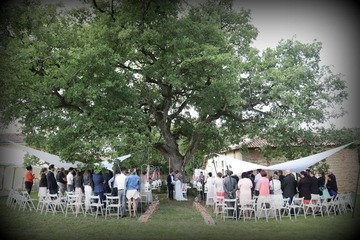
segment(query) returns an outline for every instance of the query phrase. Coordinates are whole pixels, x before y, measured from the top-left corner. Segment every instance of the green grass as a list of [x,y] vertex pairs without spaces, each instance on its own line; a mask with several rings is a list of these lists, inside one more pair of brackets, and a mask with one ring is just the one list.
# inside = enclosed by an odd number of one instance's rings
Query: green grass
[[[216,220],[211,207],[206,207],[216,221],[216,225],[207,225],[200,213],[193,206],[193,197],[190,196],[187,202],[168,201],[165,194],[159,194],[160,203],[157,209],[148,222],[143,223],[137,222],[135,218],[128,217],[120,219],[113,217],[106,219],[100,216],[97,220],[91,216],[84,217],[82,216],[65,218],[63,214],[47,215],[29,211],[22,211],[11,209],[6,206],[6,197],[0,197],[0,209],[1,239],[29,239],[33,240],[72,239],[76,240],[87,239],[142,239],[146,240],[157,239],[243,239],[306,239],[317,240],[342,239],[357,236],[360,231],[358,222],[360,214],[358,210],[353,218],[351,213],[335,216],[333,215],[313,218],[312,216],[305,217],[298,217],[296,221],[292,221],[288,218],[283,218],[281,222],[271,218],[268,222],[261,219],[257,222],[241,220],[237,221],[226,219],[225,223],[219,216]],[[360,198],[357,202],[357,210],[360,206]]]

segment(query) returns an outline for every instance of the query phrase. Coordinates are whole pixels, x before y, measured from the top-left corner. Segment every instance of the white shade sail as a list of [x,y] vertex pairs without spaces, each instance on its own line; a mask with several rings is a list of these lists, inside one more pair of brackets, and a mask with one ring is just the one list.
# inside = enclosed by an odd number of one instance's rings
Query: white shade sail
[[341,146],[336,148],[331,149],[320,153],[301,158],[295,160],[289,161],[282,163],[273,165],[266,167],[264,167],[264,169],[271,170],[285,170],[289,169],[293,172],[297,172],[298,173],[306,169],[320,161],[327,158],[328,157],[343,149],[353,143],[353,142]]
[[227,166],[229,170],[234,171],[232,172],[236,174],[240,174],[243,172],[245,172],[258,169],[264,169],[265,167],[265,166],[258,164],[253,163],[237,159],[225,155],[219,154],[217,154],[219,158],[225,160],[226,162],[226,166]]

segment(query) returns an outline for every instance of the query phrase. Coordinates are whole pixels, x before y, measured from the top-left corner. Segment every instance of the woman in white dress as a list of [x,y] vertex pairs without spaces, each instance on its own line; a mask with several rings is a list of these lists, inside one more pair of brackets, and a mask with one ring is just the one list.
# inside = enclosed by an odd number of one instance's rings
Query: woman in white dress
[[206,201],[206,205],[214,206],[216,198],[215,183],[215,178],[213,177],[211,172],[209,172],[208,175],[208,177],[206,181],[205,187],[207,188]]
[[174,199],[178,201],[187,201],[187,198],[184,197],[182,191],[182,182],[180,181],[180,177],[181,177],[180,173],[176,173],[174,178],[175,184],[175,194]]
[[249,177],[247,172],[243,172],[241,175],[241,178],[238,183],[239,195],[239,199],[240,205],[252,199],[252,191],[253,184],[250,178]]

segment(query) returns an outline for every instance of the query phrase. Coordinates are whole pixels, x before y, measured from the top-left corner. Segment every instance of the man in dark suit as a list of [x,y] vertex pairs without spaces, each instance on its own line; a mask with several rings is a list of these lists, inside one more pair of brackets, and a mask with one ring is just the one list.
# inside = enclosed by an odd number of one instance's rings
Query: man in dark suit
[[[297,192],[297,182],[294,175],[292,174],[290,170],[286,170],[285,172],[285,176],[281,185],[282,190],[283,192],[283,196],[284,198],[288,198],[289,196],[289,203],[291,203],[294,196]],[[291,210],[291,214],[294,214],[293,209]]]
[[57,194],[58,192],[58,187],[54,173],[55,169],[54,163],[49,166],[49,170],[46,176],[47,180],[47,186],[50,194]]
[[169,200],[173,200],[174,198],[173,199],[174,183],[174,172],[171,172],[167,177],[167,182],[168,192],[168,196]]

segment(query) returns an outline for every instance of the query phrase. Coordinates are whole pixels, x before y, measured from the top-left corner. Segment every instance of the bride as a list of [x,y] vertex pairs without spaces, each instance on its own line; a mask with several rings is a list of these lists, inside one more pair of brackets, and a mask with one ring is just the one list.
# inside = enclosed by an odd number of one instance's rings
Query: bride
[[186,201],[187,199],[188,198],[184,198],[182,191],[182,182],[180,181],[180,177],[181,177],[180,173],[177,173],[174,178],[175,184],[175,197],[174,195],[175,200],[180,201]]

